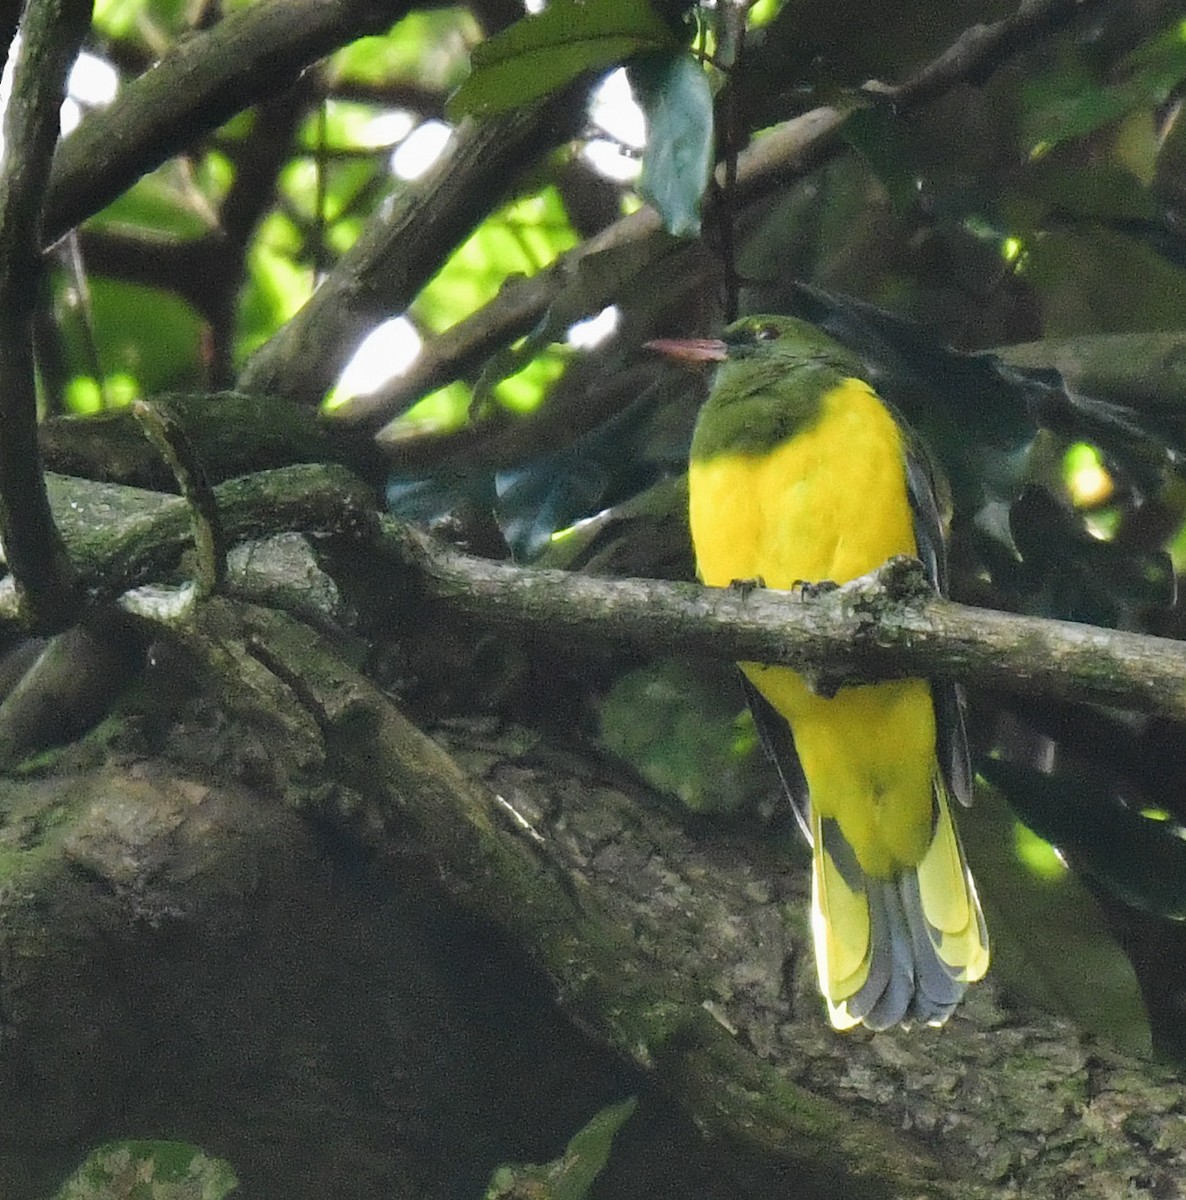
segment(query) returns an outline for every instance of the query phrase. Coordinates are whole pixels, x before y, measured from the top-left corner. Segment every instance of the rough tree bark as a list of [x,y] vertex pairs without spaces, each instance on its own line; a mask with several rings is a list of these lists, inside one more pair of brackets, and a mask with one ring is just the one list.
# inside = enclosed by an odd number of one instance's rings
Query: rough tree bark
[[[657,1151],[638,1151],[610,1195],[766,1195],[794,1180],[800,1194],[826,1196],[1181,1195],[1186,1184],[1186,1089],[1171,1072],[1100,1049],[1065,1022],[1005,1007],[991,982],[976,988],[948,1028],[840,1038],[825,1028],[805,947],[805,876],[794,854],[749,834],[692,824],[580,742],[492,715],[443,723],[429,737],[350,661],[359,645],[262,606],[215,598],[173,630],[146,630],[148,674],[119,719],[5,787],[0,902],[0,1004],[5,1026],[0,1102],[10,1115],[0,1163],[13,1197],[34,1196],[89,1143],[114,1134],[184,1133],[232,1159],[255,1196],[327,1195],[349,1180],[349,1191],[423,1196],[472,1194],[498,1157],[547,1157],[599,1103],[641,1089],[678,1132],[687,1169],[656,1180]],[[324,589],[320,626],[341,630],[355,615],[309,557],[279,570],[255,557],[230,585],[277,604]],[[392,653],[442,633],[438,606],[395,606]],[[376,555],[345,555],[371,598],[396,584]],[[687,1119],[709,1140],[697,1147]]]

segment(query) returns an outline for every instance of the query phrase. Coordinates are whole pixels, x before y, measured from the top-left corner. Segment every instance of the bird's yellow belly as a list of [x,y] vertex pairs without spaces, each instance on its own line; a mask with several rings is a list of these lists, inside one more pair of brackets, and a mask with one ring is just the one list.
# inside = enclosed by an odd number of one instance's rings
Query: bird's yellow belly
[[[699,572],[706,585],[727,586],[737,580],[761,580],[767,588],[788,589],[800,582],[847,582],[880,566],[893,555],[916,553],[901,434],[891,415],[862,381],[849,380],[823,398],[821,415],[811,427],[763,455],[726,454],[690,463],[690,519]],[[742,668],[765,698],[789,721],[816,811],[836,818],[867,874],[884,877],[919,861],[931,838],[932,779],[935,771],[935,726],[929,684],[916,679],[841,689],[832,699],[813,694],[798,674],[787,668],[744,663]]]

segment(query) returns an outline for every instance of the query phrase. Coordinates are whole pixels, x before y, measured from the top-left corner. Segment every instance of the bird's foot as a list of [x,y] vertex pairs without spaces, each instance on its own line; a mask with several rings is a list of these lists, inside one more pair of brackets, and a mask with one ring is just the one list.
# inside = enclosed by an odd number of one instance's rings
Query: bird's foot
[[840,585],[834,581],[826,580],[813,581],[803,580],[796,580],[792,585],[791,590],[803,599],[812,600],[837,590]]
[[763,578],[759,576],[746,579],[733,579],[729,585],[729,589],[740,593],[743,598],[747,596],[756,590],[765,588],[766,584]]

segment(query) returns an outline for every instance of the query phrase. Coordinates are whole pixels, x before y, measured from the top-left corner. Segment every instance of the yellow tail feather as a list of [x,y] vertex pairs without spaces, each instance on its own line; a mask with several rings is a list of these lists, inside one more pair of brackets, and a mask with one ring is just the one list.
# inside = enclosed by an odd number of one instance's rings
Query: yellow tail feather
[[941,1026],[964,995],[967,984],[982,978],[988,968],[989,952],[985,923],[952,819],[944,787],[936,778],[934,835],[917,868],[906,867],[887,879],[866,875],[834,819],[813,815],[813,926],[819,982],[834,1027],[845,1030],[861,1022],[876,1031],[914,1020]]

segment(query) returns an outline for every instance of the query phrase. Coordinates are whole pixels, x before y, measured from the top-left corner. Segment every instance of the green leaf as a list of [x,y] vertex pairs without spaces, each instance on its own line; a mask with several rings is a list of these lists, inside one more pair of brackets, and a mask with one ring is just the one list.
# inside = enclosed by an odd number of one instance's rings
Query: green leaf
[[648,0],[554,0],[543,12],[525,17],[475,48],[471,56],[472,72],[447,103],[447,114],[455,121],[466,115],[486,115],[503,112],[539,99],[568,84],[586,71],[605,69],[637,54],[678,48],[682,43],[674,31],[657,15]]
[[633,1097],[602,1109],[572,1138],[561,1157],[545,1165],[510,1165],[499,1167],[492,1176],[485,1193],[485,1200],[503,1200],[530,1195],[538,1200],[583,1200],[608,1161],[614,1137],[636,1108],[637,1100]]
[[1133,51],[1121,66],[1119,81],[1101,88],[1072,68],[1062,67],[1062,76],[1043,88],[1041,97],[1023,117],[1022,136],[1026,145],[1046,148],[1067,140],[1082,137],[1140,107],[1155,107],[1164,103],[1186,76],[1186,43],[1180,21],[1176,20],[1172,26]]
[[[90,307],[99,371],[105,377],[124,376],[137,382],[139,395],[170,389],[184,390],[203,383],[202,346],[204,323],[191,307],[177,295],[155,288],[94,275],[90,280]],[[83,314],[70,312],[62,322],[62,339],[65,352],[65,365],[70,374],[91,374],[93,365],[84,331]],[[59,285],[60,303],[65,304],[69,289],[64,283]]]
[[[418,322],[436,331],[447,328],[493,298],[515,275],[534,275],[576,244],[577,238],[570,225],[561,198],[556,190],[548,186],[535,195],[523,197],[488,217],[454,253],[416,299],[413,309]],[[525,363],[519,360],[508,372],[520,369]]]
[[480,28],[472,13],[464,5],[409,13],[386,35],[358,39],[335,53],[329,61],[328,72],[332,79],[355,81],[375,85],[412,79],[431,90],[455,87],[465,73],[467,46],[480,38]]
[[105,1145],[93,1151],[79,1169],[57,1193],[55,1200],[165,1200],[222,1200],[239,1186],[233,1168],[225,1161],[210,1157],[198,1147],[180,1142],[158,1141],[126,1141]]
[[209,234],[217,224],[213,208],[222,197],[220,189],[213,185],[208,193],[196,185],[193,171],[173,160],[142,178],[88,222],[90,228],[140,233],[146,231],[157,237],[167,236],[182,239]]
[[658,211],[668,232],[677,237],[695,237],[700,231],[700,207],[713,159],[714,139],[712,94],[706,73],[694,57],[683,51],[647,55],[631,64],[628,72],[638,100],[647,117],[648,134],[639,186],[640,194]]
[[853,111],[843,126],[842,137],[868,164],[884,188],[894,210],[899,216],[911,212],[919,201],[919,181],[922,175],[923,148],[919,145],[920,135],[888,105],[870,105]]

